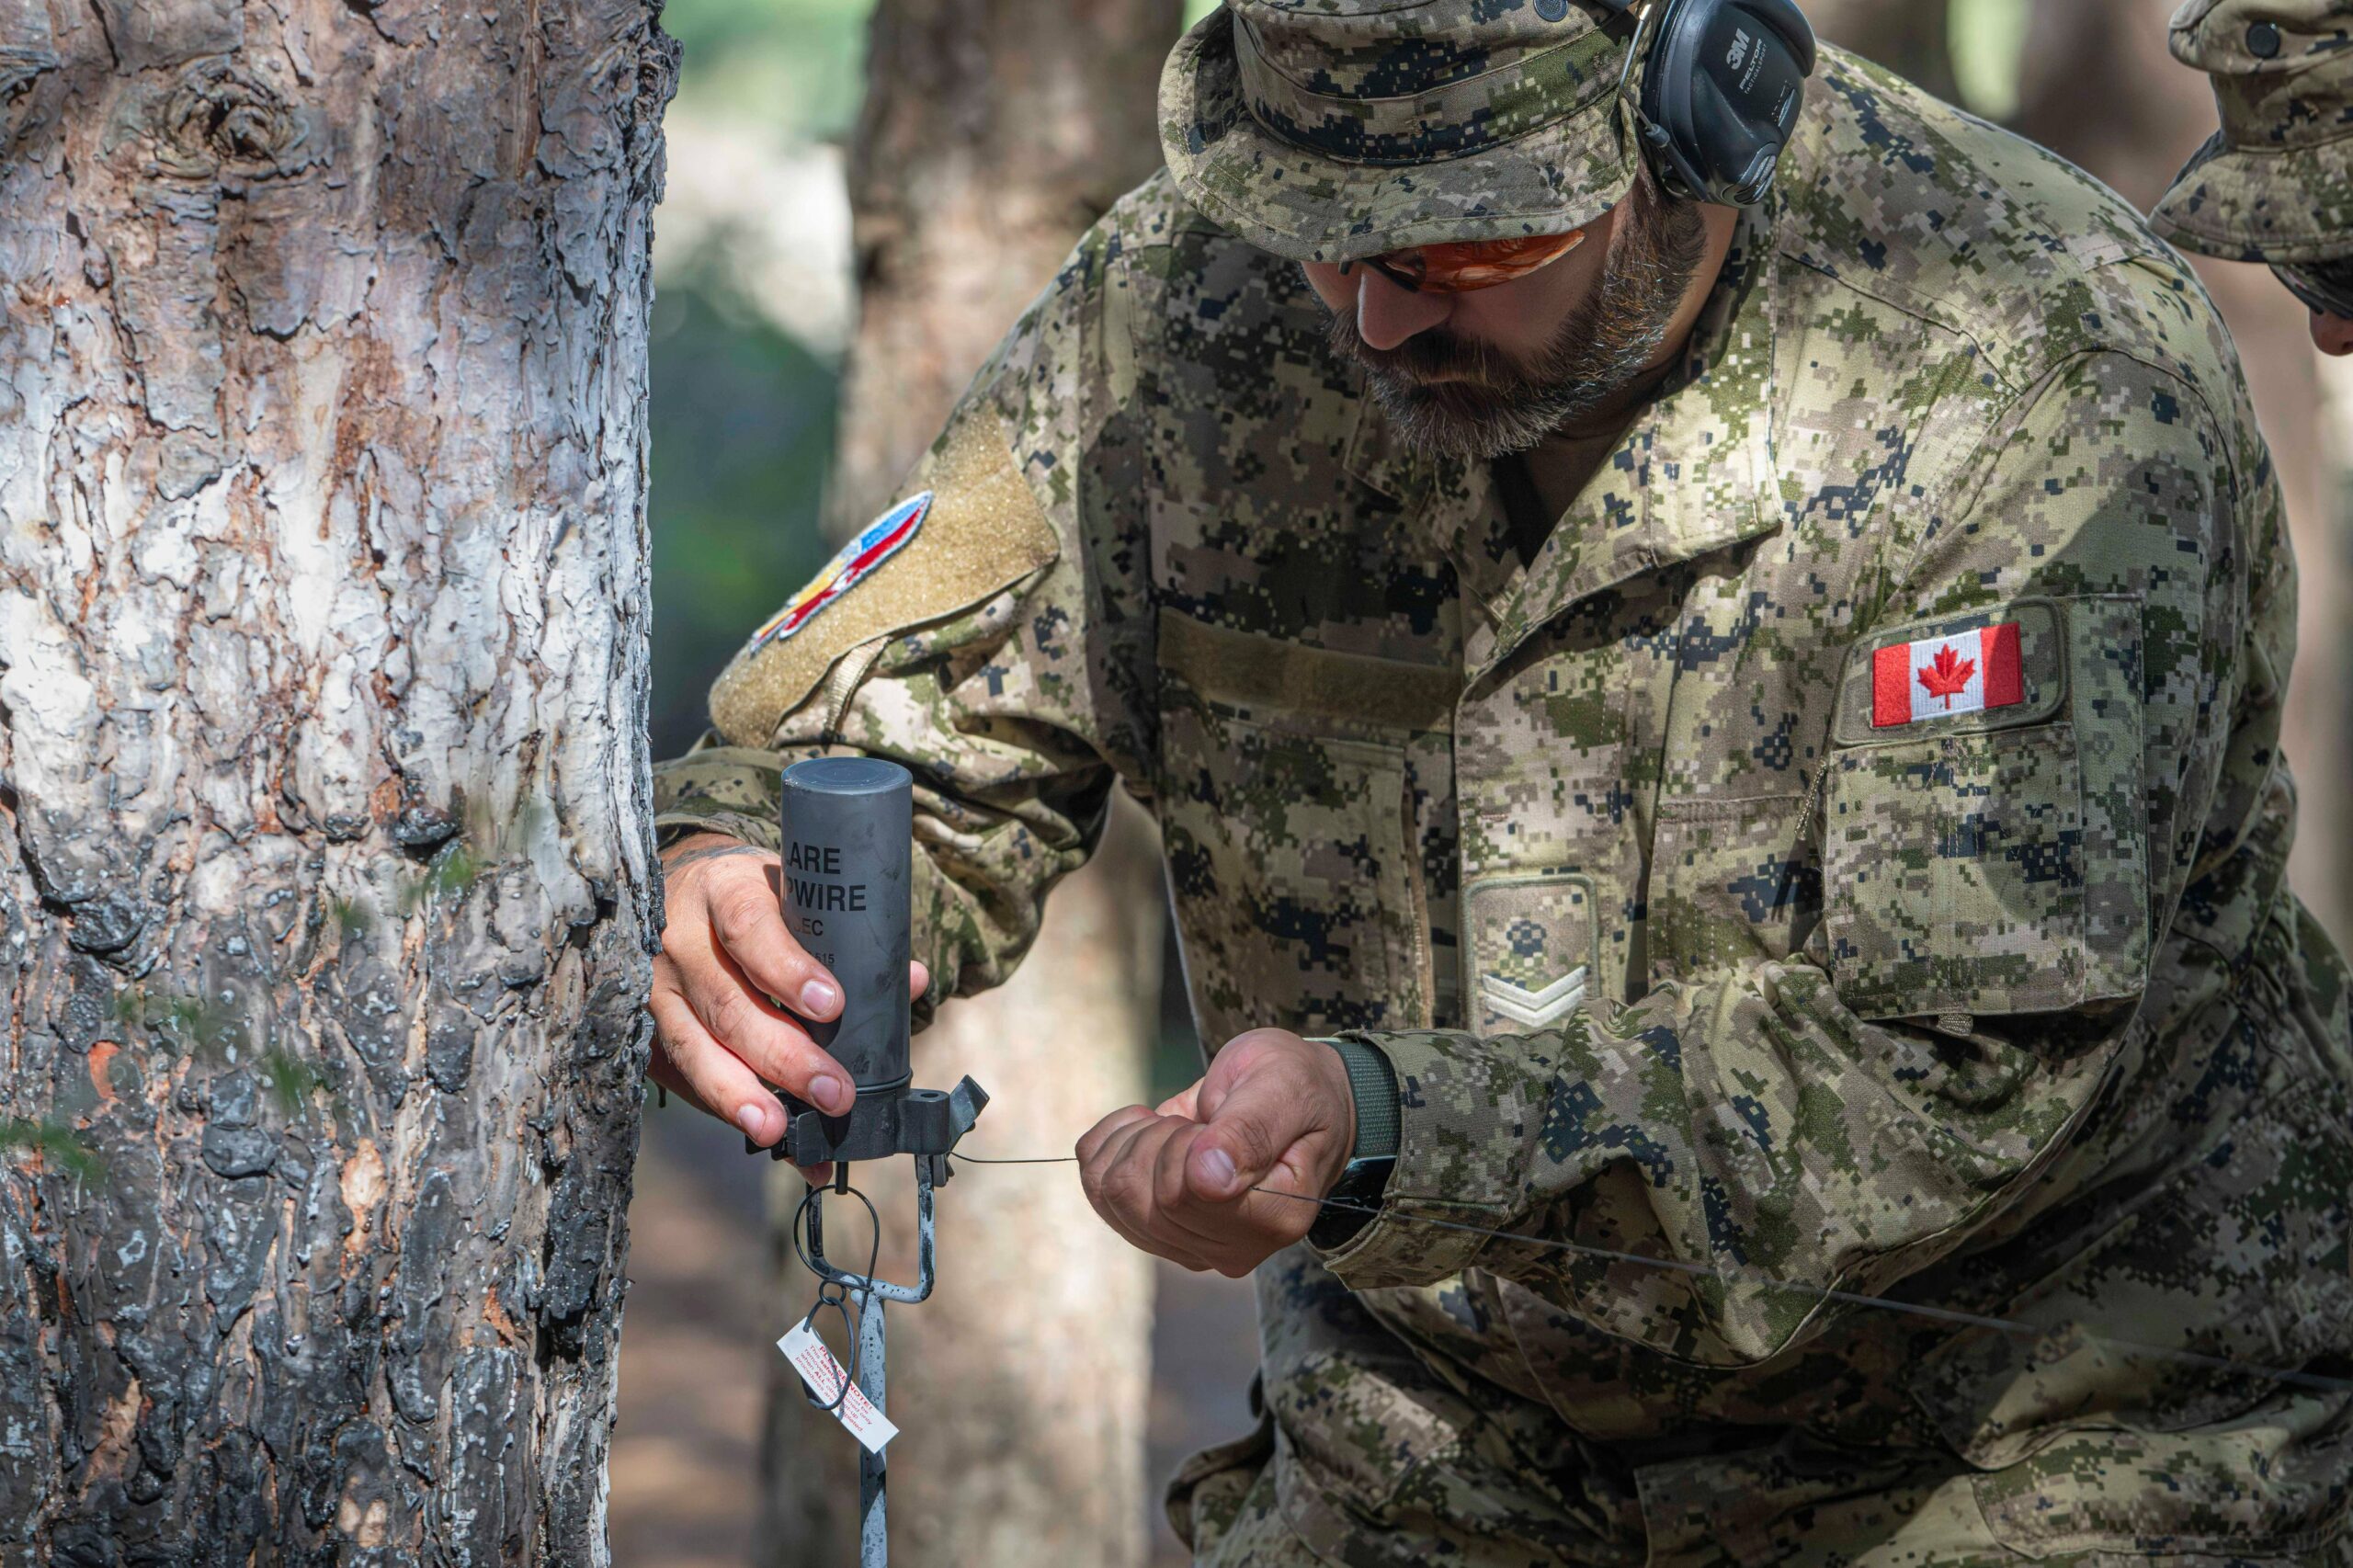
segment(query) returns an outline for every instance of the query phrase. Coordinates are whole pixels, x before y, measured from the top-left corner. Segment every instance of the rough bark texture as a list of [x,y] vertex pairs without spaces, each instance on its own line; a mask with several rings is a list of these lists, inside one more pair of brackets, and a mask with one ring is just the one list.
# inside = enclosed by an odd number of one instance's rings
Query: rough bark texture
[[[2255,403],[2284,487],[2300,572],[2299,647],[2281,743],[2299,780],[2300,812],[2290,875],[2295,890],[2341,944],[2353,937],[2353,729],[2347,706],[2353,685],[2342,632],[2353,605],[2347,579],[2344,524],[2325,487],[2325,474],[2337,460],[2322,439],[2320,381],[2303,311],[2264,267],[2192,258],[2237,341]],[[2165,45],[2170,0],[2035,0],[2024,59],[2018,130],[2092,172],[2145,212],[2217,123],[2207,78],[2173,60]]]
[[603,1562],[604,1479],[656,898],[643,726],[647,665],[643,392],[649,228],[674,58],[649,0],[509,7],[395,0],[0,0],[0,1564]]
[[[1159,68],[1181,22],[1179,0],[881,0],[872,22],[870,86],[849,171],[861,297],[828,514],[836,532],[864,524],[928,444],[966,381],[1089,222],[1159,163],[1153,106]],[[1143,1449],[1151,1308],[1149,1262],[1096,1221],[1067,1166],[964,1167],[939,1199],[940,1288],[932,1301],[891,1312],[890,1406],[904,1433],[891,1449],[892,1562],[909,1568],[1030,1568],[1044,1562],[1131,1568],[1145,1553]],[[915,1044],[916,1082],[944,1087],[969,1071],[995,1096],[968,1146],[976,1153],[1062,1153],[1104,1111],[1142,1098],[1156,1027],[1165,904],[1154,835],[1145,814],[1123,801],[1097,860],[1054,893],[1040,940],[1009,986],[952,1006]],[[768,1562],[781,1568],[853,1560],[857,1498],[853,1447],[829,1419],[810,1414],[779,1363],[766,1456]],[[885,1216],[885,1273],[912,1278],[912,1178],[905,1161],[857,1172]],[[787,1305],[803,1308],[813,1288],[781,1244]],[[784,1176],[774,1207],[787,1216],[801,1187]]]

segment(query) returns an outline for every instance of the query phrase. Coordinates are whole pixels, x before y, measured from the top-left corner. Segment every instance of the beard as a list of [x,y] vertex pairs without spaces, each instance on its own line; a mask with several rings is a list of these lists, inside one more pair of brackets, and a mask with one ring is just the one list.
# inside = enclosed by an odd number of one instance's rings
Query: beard
[[1407,444],[1438,456],[1485,461],[1529,449],[1557,428],[1590,415],[1636,381],[1657,357],[1706,252],[1705,224],[1695,206],[1643,189],[1616,242],[1598,283],[1541,349],[1525,358],[1438,326],[1383,351],[1361,338],[1354,309],[1334,312],[1328,325],[1332,350],[1364,369],[1370,390]]

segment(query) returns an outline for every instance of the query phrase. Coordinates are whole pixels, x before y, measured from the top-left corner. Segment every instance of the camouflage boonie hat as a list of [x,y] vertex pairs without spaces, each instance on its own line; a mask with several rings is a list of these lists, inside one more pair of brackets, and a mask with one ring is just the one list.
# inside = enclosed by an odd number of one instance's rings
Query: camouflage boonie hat
[[1259,247],[1291,259],[1340,261],[1415,244],[1562,233],[1586,224],[1620,200],[1634,181],[1639,155],[1631,117],[1616,102],[1630,28],[1603,31],[1604,8],[1574,0],[1229,0],[1181,39],[1163,72],[1159,103],[1164,153],[1178,187],[1193,207]]
[[2292,264],[2322,262],[2353,255],[2353,0],[2190,0],[2173,19],[2170,45],[2176,58],[2211,74],[2222,127],[2191,159],[2151,215],[2157,232],[2184,248],[2230,259]]

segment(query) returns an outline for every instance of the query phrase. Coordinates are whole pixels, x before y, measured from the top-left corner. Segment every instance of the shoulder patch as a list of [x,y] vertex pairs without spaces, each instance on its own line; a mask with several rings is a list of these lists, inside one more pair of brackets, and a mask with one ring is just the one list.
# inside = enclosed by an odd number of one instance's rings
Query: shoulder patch
[[783,720],[801,706],[843,655],[872,641],[961,612],[1054,562],[1061,552],[1051,524],[1015,464],[1003,424],[984,409],[958,420],[916,472],[917,494],[879,517],[757,631],[710,688],[710,712],[716,727],[735,745],[767,746]]
[[932,506],[934,493],[926,491],[887,510],[845,546],[823,570],[751,637],[749,646],[755,651],[770,642],[791,637],[913,540]]

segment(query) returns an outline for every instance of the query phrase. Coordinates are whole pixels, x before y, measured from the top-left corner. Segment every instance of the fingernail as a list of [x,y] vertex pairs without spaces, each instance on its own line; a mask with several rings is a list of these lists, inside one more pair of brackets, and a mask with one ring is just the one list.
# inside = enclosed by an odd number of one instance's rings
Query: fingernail
[[745,1134],[756,1142],[766,1142],[768,1139],[768,1109],[757,1104],[747,1102],[740,1107],[735,1114],[735,1122]]
[[1210,1192],[1222,1194],[1231,1190],[1237,1178],[1233,1159],[1223,1150],[1211,1146],[1196,1156],[1195,1170]]
[[809,1087],[811,1099],[827,1113],[835,1115],[846,1114],[851,1108],[855,1097],[847,1085],[836,1077],[822,1074],[812,1078]]
[[811,980],[803,985],[801,994],[801,1011],[807,1016],[821,1017],[829,1014],[837,1004],[838,994],[835,986],[824,980]]

